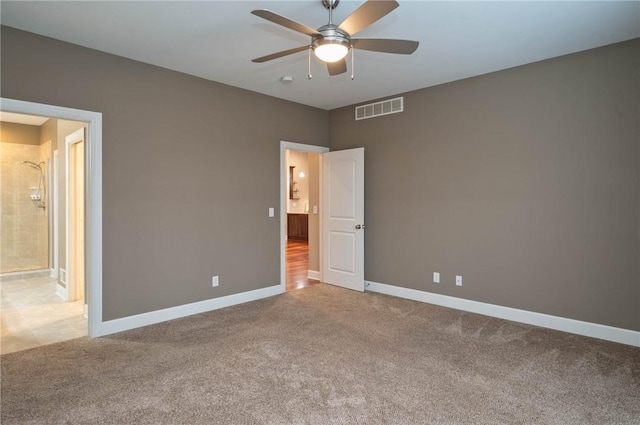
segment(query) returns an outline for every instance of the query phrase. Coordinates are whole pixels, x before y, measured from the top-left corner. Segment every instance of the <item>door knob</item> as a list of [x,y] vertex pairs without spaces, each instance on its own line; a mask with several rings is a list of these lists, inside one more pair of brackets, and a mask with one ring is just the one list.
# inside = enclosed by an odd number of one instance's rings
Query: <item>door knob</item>
[[366,228],[365,227],[365,226],[363,223],[362,225],[360,224],[359,224],[354,227],[358,230]]

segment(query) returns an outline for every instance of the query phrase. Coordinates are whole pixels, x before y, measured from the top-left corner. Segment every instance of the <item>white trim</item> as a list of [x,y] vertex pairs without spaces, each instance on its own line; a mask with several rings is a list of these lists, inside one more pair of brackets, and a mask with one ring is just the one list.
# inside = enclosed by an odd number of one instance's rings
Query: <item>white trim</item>
[[52,189],[50,194],[51,200],[49,204],[52,217],[52,237],[53,241],[52,250],[53,260],[51,266],[51,277],[57,279],[59,275],[59,212],[58,208],[59,202],[59,175],[58,177],[59,169],[59,150],[57,149],[53,151],[52,172]]
[[323,242],[324,244],[323,236],[324,230],[322,206],[324,205],[324,201],[323,194],[324,190],[323,181],[324,155],[320,154],[318,158],[318,192],[319,198],[318,219],[318,238],[319,242],[318,246],[319,274],[319,280],[323,281],[322,269],[324,269]]
[[[76,164],[71,164],[71,147],[75,144],[85,142],[85,137],[84,126],[65,136],[64,150],[65,166],[65,267],[68,273],[67,278],[67,293],[68,297],[65,301],[77,301],[79,289],[77,283],[76,273],[77,267],[74,260],[74,265],[71,264],[72,259],[71,250],[71,214],[73,209],[72,202],[76,200],[71,197],[71,166]],[[74,259],[78,256],[74,247]]]
[[45,268],[46,269],[27,270],[12,272],[0,273],[0,281],[20,279],[28,279],[36,277],[46,277],[50,272],[50,270]]
[[47,171],[46,186],[47,184],[47,197],[45,206],[46,210],[48,223],[47,226],[48,236],[47,240],[48,244],[48,259],[49,277],[55,278],[53,268],[53,211],[52,207],[53,191],[53,160],[51,150],[52,145],[53,147],[52,139],[44,143],[49,143],[50,150],[47,153],[46,165]]
[[320,271],[308,270],[307,278],[310,279],[321,280],[320,275],[321,277]]
[[57,283],[56,286],[56,295],[57,295],[61,298],[66,301],[68,300],[68,289]]
[[[329,151],[328,147],[314,145],[310,145],[284,141],[280,141],[280,146],[280,232],[280,283],[283,293],[286,289],[286,241],[287,237],[286,232],[286,183],[287,179],[286,160],[286,149],[294,150],[304,152],[318,153],[321,154]],[[321,253],[322,243],[321,238],[319,242]]]
[[167,321],[232,306],[273,296],[283,293],[282,285],[275,285],[269,287],[207,300],[140,314],[112,320],[104,322],[102,327],[103,335],[111,334]]
[[547,328],[634,346],[640,347],[640,332],[593,323],[539,313],[491,304],[406,288],[374,282],[365,281],[365,289],[369,291],[389,295],[484,315]]
[[88,152],[88,160],[86,164],[87,192],[86,206],[87,210],[86,222],[87,232],[85,236],[86,244],[86,271],[89,283],[88,287],[89,315],[88,323],[89,336],[96,337],[104,334],[102,318],[102,176],[102,113],[95,112],[4,98],[0,98],[0,109],[3,111],[50,117],[69,120],[82,121],[88,123],[88,130],[85,148]]
[[103,319],[102,310],[103,292],[102,269],[103,263],[102,240],[102,135],[102,114],[93,113],[93,118],[85,119],[88,123],[85,141],[85,156],[89,160],[85,162],[86,172],[85,190],[86,196],[85,203],[86,207],[85,224],[86,231],[85,238],[85,273],[89,281],[87,286],[88,292],[85,296],[88,302],[88,309],[89,337],[96,337],[103,334]]

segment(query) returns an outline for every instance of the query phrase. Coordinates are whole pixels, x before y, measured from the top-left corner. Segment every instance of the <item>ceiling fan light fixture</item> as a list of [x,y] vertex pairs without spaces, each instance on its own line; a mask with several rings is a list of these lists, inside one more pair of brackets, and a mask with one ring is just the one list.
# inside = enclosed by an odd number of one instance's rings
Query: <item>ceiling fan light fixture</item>
[[[357,49],[383,53],[412,54],[418,47],[418,41],[391,39],[376,39],[372,38],[352,39],[352,34],[356,34],[387,15],[400,5],[396,0],[367,0],[338,25],[334,24],[332,11],[338,4],[340,0],[322,0],[322,4],[329,10],[329,19],[327,24],[317,29],[312,28],[283,16],[265,9],[261,10],[252,10],[252,14],[297,32],[311,37],[311,44],[278,52],[254,59],[253,62],[260,63],[308,50],[309,66],[308,79],[311,79],[311,49],[320,60],[324,61],[330,76],[340,75],[347,72],[347,64],[345,58],[351,49]],[[354,61],[352,53],[351,58],[352,73],[351,77],[353,80],[353,69]]]
[[314,45],[313,48],[315,54],[321,61],[332,63],[340,60],[344,58],[347,54],[349,50],[348,46],[342,43],[338,42],[327,42],[320,44]]

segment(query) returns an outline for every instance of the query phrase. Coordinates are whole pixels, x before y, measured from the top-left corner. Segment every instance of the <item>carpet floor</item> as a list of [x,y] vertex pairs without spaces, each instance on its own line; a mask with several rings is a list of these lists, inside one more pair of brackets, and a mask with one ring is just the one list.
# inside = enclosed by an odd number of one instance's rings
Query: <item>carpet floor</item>
[[470,424],[640,424],[640,348],[636,348],[378,294],[359,293],[321,284],[275,297],[96,339],[82,338],[1,356],[1,424]]

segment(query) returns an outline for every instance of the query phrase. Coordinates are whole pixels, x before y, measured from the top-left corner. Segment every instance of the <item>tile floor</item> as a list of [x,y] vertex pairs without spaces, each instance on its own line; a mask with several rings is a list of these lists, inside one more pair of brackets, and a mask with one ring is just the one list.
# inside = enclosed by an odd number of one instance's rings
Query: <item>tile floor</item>
[[55,292],[56,280],[46,277],[31,277],[33,278],[5,280],[0,282],[0,354],[5,354],[80,337],[88,335],[87,320],[83,315],[83,306],[82,301],[69,303],[62,300]]

